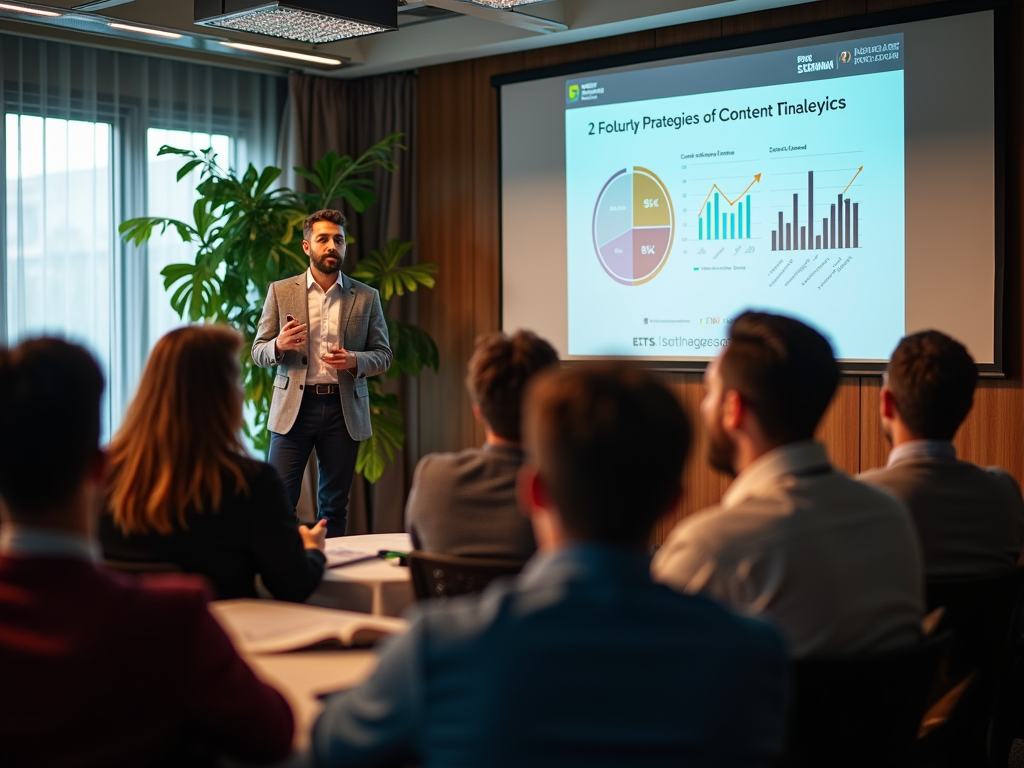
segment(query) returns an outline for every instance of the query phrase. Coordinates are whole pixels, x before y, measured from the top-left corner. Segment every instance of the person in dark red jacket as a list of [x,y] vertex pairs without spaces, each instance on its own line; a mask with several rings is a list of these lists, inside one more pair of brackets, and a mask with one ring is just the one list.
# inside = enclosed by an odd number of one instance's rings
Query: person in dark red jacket
[[103,375],[84,349],[55,339],[38,339],[0,354],[0,720],[0,765],[120,766],[171,765],[214,761],[219,754],[254,763],[278,760],[289,754],[294,729],[290,709],[280,694],[256,678],[208,611],[204,583],[195,577],[178,576],[135,583],[99,569],[93,531],[105,481],[105,457],[98,445]]

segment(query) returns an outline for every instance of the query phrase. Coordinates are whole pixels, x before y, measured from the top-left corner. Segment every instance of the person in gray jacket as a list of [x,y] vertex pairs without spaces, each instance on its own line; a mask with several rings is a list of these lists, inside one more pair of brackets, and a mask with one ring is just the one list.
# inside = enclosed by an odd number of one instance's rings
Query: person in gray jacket
[[439,554],[527,560],[537,548],[529,520],[519,511],[516,495],[516,477],[523,461],[520,431],[522,400],[526,385],[536,373],[557,363],[557,354],[550,344],[531,332],[519,330],[511,336],[497,332],[480,338],[468,366],[466,384],[473,403],[474,416],[484,425],[485,446],[456,452],[425,455],[417,465],[406,508],[407,524],[415,548]]
[[863,472],[858,479],[896,495],[909,509],[921,543],[926,581],[992,576],[1017,564],[1024,542],[1024,500],[1016,480],[1001,468],[983,468],[957,458],[952,439],[972,408],[978,369],[964,345],[938,331],[926,331],[905,337],[893,352],[880,394],[880,413],[883,431],[893,446],[886,467]]
[[326,521],[328,538],[345,534],[348,500],[360,441],[372,437],[367,377],[387,372],[393,358],[378,291],[339,272],[345,256],[345,217],[337,210],[321,210],[305,219],[302,246],[310,261],[309,269],[302,275],[271,283],[252,350],[253,362],[262,367],[277,366],[268,427],[271,433],[269,460],[283,478],[293,506],[298,503],[303,473],[312,449],[316,448],[319,472],[318,518]]

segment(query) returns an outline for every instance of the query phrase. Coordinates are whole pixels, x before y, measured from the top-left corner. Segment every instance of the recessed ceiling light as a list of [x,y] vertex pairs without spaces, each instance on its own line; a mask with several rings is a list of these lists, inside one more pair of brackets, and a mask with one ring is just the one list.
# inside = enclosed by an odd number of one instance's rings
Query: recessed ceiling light
[[165,31],[119,23],[110,22],[109,26],[116,29],[139,33],[165,38],[170,39],[180,39],[183,35]]
[[194,19],[197,24],[317,44],[390,31],[397,29],[397,0],[194,0]]
[[497,9],[510,9],[519,6],[533,4],[541,2],[545,2],[548,0],[460,0],[466,2],[476,5]]
[[8,11],[51,18],[60,17],[62,14],[52,11],[6,3],[0,3],[0,10]]
[[332,66],[340,66],[343,62],[337,59],[259,46],[232,42],[221,42],[221,44],[235,49],[303,61],[316,64]]

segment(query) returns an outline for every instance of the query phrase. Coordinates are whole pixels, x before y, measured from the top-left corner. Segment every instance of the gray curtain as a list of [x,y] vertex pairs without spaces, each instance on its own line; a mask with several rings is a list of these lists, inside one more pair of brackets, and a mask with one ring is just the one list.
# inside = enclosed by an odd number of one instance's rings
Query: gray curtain
[[[355,241],[346,254],[346,271],[372,250],[383,248],[389,238],[413,239],[415,228],[413,161],[411,154],[415,117],[416,73],[401,73],[354,80],[338,80],[293,73],[289,81],[289,99],[280,136],[279,165],[285,169],[284,182],[299,189],[307,182],[292,171],[293,166],[309,168],[332,149],[339,154],[357,156],[375,142],[394,132],[403,133],[406,150],[397,154],[397,170],[392,174],[379,169],[375,177],[378,202],[361,215],[344,209]],[[417,460],[417,381],[388,380],[386,388],[399,394],[403,406],[406,436],[405,449],[375,485],[369,486],[357,476],[350,501],[348,532],[354,534],[404,530],[404,502],[411,473]],[[405,321],[416,321],[415,295],[393,300],[391,311]],[[304,490],[305,504],[300,503],[300,517],[315,497],[313,473],[308,473]]]

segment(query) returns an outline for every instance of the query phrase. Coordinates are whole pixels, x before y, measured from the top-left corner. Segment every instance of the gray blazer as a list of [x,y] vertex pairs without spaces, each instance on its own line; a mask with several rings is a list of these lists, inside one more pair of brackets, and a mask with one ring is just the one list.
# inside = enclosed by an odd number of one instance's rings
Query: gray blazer
[[888,467],[870,470],[858,476],[861,481],[889,491],[903,502],[909,509],[919,535],[927,580],[960,579],[993,575],[1017,564],[1024,546],[1024,499],[1016,482],[1007,472],[997,468],[983,468],[961,460],[938,458],[915,458],[899,461]]
[[[365,377],[386,372],[393,359],[386,322],[383,315],[378,291],[341,273],[342,298],[340,328],[343,335],[342,344],[346,350],[356,353],[357,368],[338,372],[339,394],[348,431],[353,440],[361,441],[372,437],[368,391]],[[308,334],[306,351],[286,350],[279,359],[275,357],[274,342],[290,313],[300,325],[308,323],[307,277],[305,272],[298,276],[275,282],[270,285],[251,354],[254,362],[261,367],[277,366],[268,427],[270,431],[284,435],[293,427],[301,403],[307,370],[308,354]]]
[[431,454],[422,458],[416,468],[406,508],[407,526],[415,547],[432,553],[478,557],[493,557],[526,560],[537,550],[531,523],[519,510],[516,498],[516,477],[523,460],[523,453],[515,448],[488,444],[481,449],[473,448],[457,453]]

